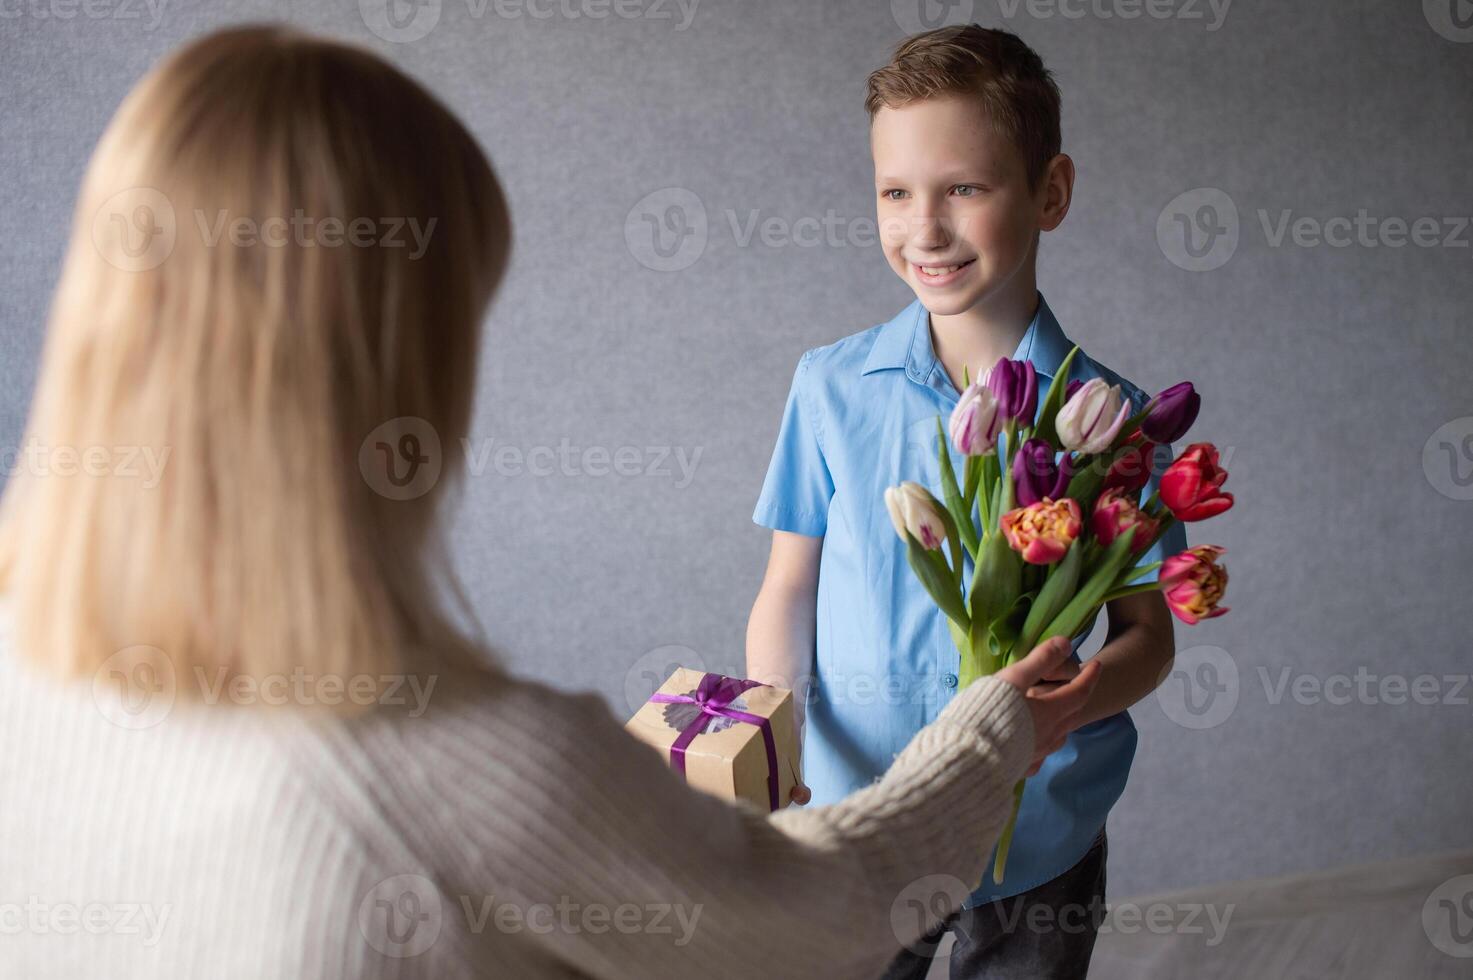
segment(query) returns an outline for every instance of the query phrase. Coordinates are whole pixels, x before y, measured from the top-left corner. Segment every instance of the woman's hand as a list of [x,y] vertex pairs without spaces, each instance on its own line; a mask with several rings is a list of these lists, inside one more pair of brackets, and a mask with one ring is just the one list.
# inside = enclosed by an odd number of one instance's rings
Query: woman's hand
[[1068,638],[1056,637],[1038,645],[1024,658],[999,671],[996,675],[1024,692],[1034,727],[1035,745],[1033,760],[1025,775],[1033,776],[1047,756],[1062,746],[1073,726],[1073,722],[1083,708],[1100,675],[1099,663],[1092,660],[1076,671],[1064,667],[1072,647]]

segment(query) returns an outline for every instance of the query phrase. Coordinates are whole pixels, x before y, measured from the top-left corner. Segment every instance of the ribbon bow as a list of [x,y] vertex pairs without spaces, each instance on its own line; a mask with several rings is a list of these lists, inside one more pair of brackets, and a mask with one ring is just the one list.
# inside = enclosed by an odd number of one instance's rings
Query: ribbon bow
[[724,717],[758,726],[762,734],[768,763],[768,783],[770,811],[778,810],[778,766],[774,739],[769,720],[762,716],[730,708],[730,703],[748,689],[765,685],[760,682],[708,672],[704,674],[694,695],[655,693],[648,699],[653,702],[696,704],[702,712],[681,731],[671,746],[670,755],[673,768],[684,776],[686,772],[686,749],[715,717]]

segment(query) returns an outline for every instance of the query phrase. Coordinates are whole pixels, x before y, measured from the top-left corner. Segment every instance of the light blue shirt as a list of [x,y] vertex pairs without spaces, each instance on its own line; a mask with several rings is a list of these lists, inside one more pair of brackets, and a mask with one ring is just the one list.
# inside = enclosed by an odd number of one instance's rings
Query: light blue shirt
[[[946,420],[960,396],[934,352],[928,313],[917,299],[888,322],[805,353],[797,365],[770,466],[753,517],[760,526],[823,538],[816,609],[816,648],[803,748],[804,775],[816,805],[835,802],[877,779],[918,731],[933,720],[956,693],[959,657],[942,614],[914,576],[883,502],[883,490],[904,480],[917,481],[939,496],[936,417]],[[965,907],[1021,893],[1063,874],[1088,852],[1125,785],[1136,745],[1136,729],[1125,712],[1080,727],[1028,782],[1002,885],[993,885],[990,870]],[[1071,346],[1040,292],[1038,308],[1012,358],[1031,361],[1039,378],[1039,403]],[[1151,396],[1079,351],[1071,366],[1070,379],[1102,378],[1120,388],[1139,411]],[[1187,547],[1183,526],[1177,522],[1137,563],[1151,564]],[[1143,501],[1156,491],[1159,475],[1173,457],[1170,447],[1158,447]],[[1093,629],[1093,623],[1074,639],[1074,657]]]

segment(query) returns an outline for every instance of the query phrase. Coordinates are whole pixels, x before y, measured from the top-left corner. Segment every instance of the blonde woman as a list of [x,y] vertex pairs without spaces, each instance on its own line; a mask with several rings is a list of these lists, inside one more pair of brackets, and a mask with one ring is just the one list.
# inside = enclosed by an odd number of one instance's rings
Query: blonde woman
[[126,98],[90,161],[50,324],[25,444],[53,464],[22,467],[5,489],[0,536],[0,975],[22,977],[656,977],[863,977],[877,974],[899,947],[936,927],[983,874],[988,840],[1001,829],[1013,783],[1058,743],[1094,680],[1088,668],[1070,683],[1041,683],[1068,650],[1053,643],[955,698],[875,785],[834,806],[764,814],[695,793],[591,694],[569,694],[509,675],[443,611],[438,599],[450,586],[436,528],[454,457],[430,493],[404,493],[376,453],[434,465],[419,436],[451,444],[468,430],[480,322],[503,269],[511,230],[499,185],[472,137],[434,97],[373,55],[278,28],[242,28],[206,37],[165,60]]

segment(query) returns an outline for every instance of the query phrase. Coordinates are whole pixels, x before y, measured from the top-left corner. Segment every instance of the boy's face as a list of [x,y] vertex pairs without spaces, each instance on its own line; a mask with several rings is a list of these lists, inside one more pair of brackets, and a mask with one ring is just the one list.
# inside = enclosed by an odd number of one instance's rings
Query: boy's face
[[984,109],[972,100],[948,95],[895,108],[880,108],[873,121],[871,133],[877,200],[877,215],[887,261],[933,315],[963,314],[1006,286],[1029,260],[1047,181],[1042,182],[1038,199],[1029,193],[1021,155],[1008,139],[993,132]]

